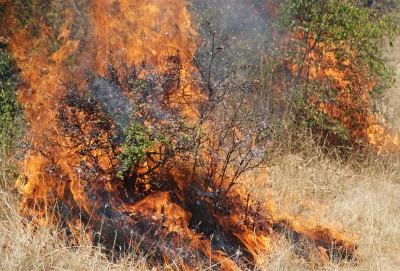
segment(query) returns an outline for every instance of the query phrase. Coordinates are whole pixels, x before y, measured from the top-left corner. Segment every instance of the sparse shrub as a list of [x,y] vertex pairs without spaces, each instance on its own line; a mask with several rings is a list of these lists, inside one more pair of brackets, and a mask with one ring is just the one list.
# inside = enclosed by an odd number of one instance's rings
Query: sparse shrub
[[[160,69],[157,73],[143,62],[141,65],[123,65],[116,67],[110,64],[104,77],[89,77],[87,87],[79,89],[74,84],[66,85],[68,92],[58,103],[57,121],[63,136],[66,140],[62,145],[76,153],[78,161],[85,157],[80,163],[81,177],[89,182],[102,179],[105,174],[115,182],[122,182],[129,195],[136,197],[169,185],[165,183],[165,176],[176,163],[186,163],[191,170],[191,179],[198,174],[204,174],[208,180],[212,180],[210,186],[211,191],[228,192],[242,173],[257,166],[264,160],[268,133],[265,129],[267,125],[264,112],[255,111],[246,98],[257,85],[245,80],[239,80],[233,72],[222,82],[204,82],[204,93],[210,95],[208,99],[204,98],[198,110],[198,116],[189,118],[184,109],[196,106],[180,99],[185,89],[180,85],[183,81],[179,72],[180,67],[166,63],[165,69]],[[169,56],[166,61],[173,61]],[[49,149],[48,156],[52,155]]]
[[[82,174],[88,180],[92,180],[94,175],[108,174],[114,181],[122,180],[126,189],[131,196],[144,193],[153,189],[157,182],[162,183],[161,177],[166,169],[172,166],[170,162],[173,158],[188,159],[197,141],[195,137],[196,125],[191,125],[182,111],[184,107],[169,100],[173,96],[180,90],[180,86],[176,84],[179,80],[179,72],[170,66],[168,73],[157,73],[143,62],[139,65],[124,65],[117,67],[110,64],[104,77],[90,77],[87,89],[79,89],[74,85],[67,86],[69,93],[59,101],[59,108],[57,120],[65,138],[70,142],[68,148],[74,149],[80,159],[84,155],[86,160],[81,162]],[[101,164],[100,160],[108,162]],[[175,76],[171,76],[173,69]]]

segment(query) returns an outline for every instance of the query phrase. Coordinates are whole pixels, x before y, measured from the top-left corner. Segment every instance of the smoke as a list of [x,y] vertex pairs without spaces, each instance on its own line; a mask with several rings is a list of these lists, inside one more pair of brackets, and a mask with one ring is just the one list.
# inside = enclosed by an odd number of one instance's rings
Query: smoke
[[128,127],[130,121],[129,117],[133,110],[134,106],[127,95],[120,91],[120,86],[112,85],[110,82],[103,78],[96,78],[91,87],[91,93],[97,100],[102,106],[103,112],[111,116],[115,123],[117,123],[123,127]]
[[[217,81],[224,74],[232,69],[238,69],[243,70],[243,66],[247,68],[251,67],[253,71],[259,69],[263,60],[263,53],[270,37],[268,32],[270,20],[265,1],[251,0],[250,1],[244,0],[233,1],[229,0],[214,0],[208,1],[192,0],[191,14],[194,14],[194,20],[197,24],[199,28],[200,38],[198,49],[196,55],[200,67],[204,69],[209,69],[210,59],[210,55],[213,45],[215,50],[220,50],[213,64],[213,74],[216,74]],[[215,32],[215,39],[213,44],[211,32]],[[250,71],[246,71],[244,75],[248,75]]]

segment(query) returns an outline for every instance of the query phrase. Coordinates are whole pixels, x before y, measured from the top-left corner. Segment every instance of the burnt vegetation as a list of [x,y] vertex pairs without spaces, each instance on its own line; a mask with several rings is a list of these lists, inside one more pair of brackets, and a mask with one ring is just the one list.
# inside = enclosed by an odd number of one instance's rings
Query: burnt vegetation
[[[164,57],[163,66],[156,71],[144,61],[138,65],[134,63],[130,65],[124,63],[118,67],[111,61],[104,76],[97,76],[87,72],[87,82],[80,87],[75,83],[65,84],[62,91],[67,93],[58,102],[57,122],[62,135],[68,143],[65,147],[75,151],[80,157],[85,157],[81,164],[81,174],[88,180],[98,180],[102,174],[109,174],[115,182],[122,181],[128,196],[144,195],[149,192],[162,190],[162,187],[169,187],[162,178],[177,162],[186,164],[192,170],[188,177],[190,182],[197,173],[203,174],[209,181],[210,189],[221,194],[227,193],[242,173],[261,165],[268,151],[268,139],[272,136],[266,121],[268,117],[266,111],[252,108],[251,102],[246,98],[261,85],[244,79],[240,79],[236,71],[230,70],[218,81],[214,81],[211,75],[205,76],[201,68],[198,74],[201,99],[190,100],[186,89],[188,85],[187,78],[183,78],[181,74],[183,67],[179,54]],[[209,62],[210,74],[217,53],[213,53]],[[212,44],[213,51],[218,50]]]
[[[57,211],[64,220],[79,219],[87,225],[96,244],[99,242],[109,248],[113,256],[122,254],[134,243],[143,255],[151,255],[150,262],[161,267],[164,261],[179,253],[183,261],[182,266],[188,267],[209,257],[202,246],[193,247],[183,254],[180,249],[183,244],[195,241],[186,230],[201,235],[200,242],[209,242],[212,251],[220,251],[239,266],[250,268],[255,266],[256,251],[248,248],[244,237],[248,231],[257,236],[284,235],[287,230],[294,233],[287,239],[297,245],[296,253],[303,257],[318,254],[317,244],[327,250],[330,257],[349,258],[354,252],[354,246],[340,239],[332,241],[331,231],[323,228],[317,243],[309,235],[292,229],[290,221],[282,220],[274,221],[272,217],[250,193],[242,195],[232,188],[239,184],[239,177],[247,171],[257,167],[268,157],[271,134],[266,111],[255,110],[249,97],[260,85],[256,82],[240,79],[237,71],[228,71],[221,81],[216,82],[200,73],[203,98],[190,105],[183,85],[186,79],[181,77],[179,56],[165,57],[165,66],[157,72],[145,63],[115,66],[111,61],[104,76],[98,76],[88,73],[86,84],[67,84],[63,86],[65,94],[57,103],[57,130],[53,134],[60,134],[65,140],[48,144],[71,152],[72,161],[79,161],[74,168],[84,186],[85,196],[95,206],[92,213],[83,212],[68,189],[57,199],[58,205]],[[190,214],[187,218],[181,217],[180,231],[171,230],[165,205],[160,211],[163,219],[154,219],[158,211],[120,213],[110,205],[110,198],[122,200],[112,204],[118,206],[128,204],[145,207],[147,200],[155,200],[166,192],[170,203]],[[60,181],[68,178],[48,151],[49,169],[48,174]],[[196,117],[189,117],[184,110],[195,107],[200,108],[192,113]],[[221,268],[217,260],[213,259],[216,268]],[[72,236],[69,226],[65,225],[66,231]],[[113,187],[111,192],[107,186]]]
[[[61,143],[52,142],[62,149],[69,150],[79,163],[75,168],[85,188],[86,197],[93,202],[101,202],[101,208],[94,213],[95,217],[102,217],[101,221],[91,218],[89,214],[80,215],[82,220],[94,226],[94,233],[102,228],[101,238],[96,238],[108,246],[116,240],[115,248],[128,246],[130,238],[137,239],[146,236],[140,248],[147,253],[154,242],[164,242],[147,237],[169,231],[163,223],[141,215],[131,217],[116,213],[107,203],[108,199],[116,196],[129,204],[138,204],[147,197],[166,191],[171,194],[171,201],[190,213],[190,220],[181,226],[202,234],[204,239],[211,239],[212,250],[221,250],[232,256],[242,244],[233,233],[263,223],[264,230],[268,230],[268,218],[258,213],[259,207],[253,210],[249,197],[245,206],[241,202],[241,196],[231,191],[241,174],[259,165],[264,159],[267,146],[264,117],[260,112],[252,112],[245,98],[254,86],[246,81],[240,81],[232,75],[223,82],[214,87],[215,97],[203,100],[194,122],[182,112],[187,104],[181,101],[185,94],[181,85],[179,56],[166,57],[166,65],[157,73],[145,63],[118,66],[109,65],[105,76],[93,76],[89,72],[85,86],[79,88],[77,84],[65,84],[66,93],[57,103],[57,117],[58,131],[65,140]],[[183,233],[169,232],[162,249],[172,249],[186,238]],[[227,229],[230,217],[236,215],[236,211],[243,215],[243,229]],[[76,211],[64,212],[68,201],[72,198],[68,196],[60,199],[60,216],[71,219]],[[52,158],[52,153],[48,151],[47,156],[51,162],[49,168],[58,168]],[[253,262],[253,256],[246,251],[245,262]],[[159,251],[155,253],[154,262],[158,262],[163,254]],[[185,262],[195,262],[192,255],[186,255]],[[112,193],[104,188],[108,183],[115,188]],[[52,177],[64,176],[53,172]],[[131,232],[124,232],[123,228],[129,228]],[[244,261],[238,255],[238,262]],[[178,243],[172,244],[171,238]]]
[[57,119],[62,134],[69,142],[68,147],[85,160],[81,162],[81,173],[84,179],[90,182],[97,181],[106,173],[115,183],[122,181],[129,196],[143,195],[155,190],[159,190],[158,186],[162,181],[160,176],[173,165],[172,158],[178,157],[186,161],[194,146],[194,134],[195,126],[189,124],[182,112],[182,106],[175,103],[169,102],[170,95],[175,94],[179,89],[179,70],[171,69],[164,73],[157,74],[144,62],[139,65],[123,65],[118,68],[110,64],[104,77],[89,76],[86,87],[79,90],[76,85],[67,85],[68,93],[59,101]]

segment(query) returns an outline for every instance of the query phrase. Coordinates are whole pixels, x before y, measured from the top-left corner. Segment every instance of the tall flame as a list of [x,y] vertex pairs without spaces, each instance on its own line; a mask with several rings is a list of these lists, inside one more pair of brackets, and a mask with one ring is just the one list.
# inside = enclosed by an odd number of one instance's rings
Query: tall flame
[[[42,134],[49,130],[56,131],[57,127],[55,122],[54,99],[60,96],[59,90],[62,83],[74,78],[80,78],[86,68],[103,75],[105,68],[111,54],[117,63],[123,60],[127,63],[140,62],[145,58],[148,63],[156,66],[162,63],[164,55],[169,54],[171,50],[178,50],[184,67],[192,59],[195,48],[195,40],[196,32],[192,29],[189,15],[186,9],[186,1],[130,1],[100,1],[86,2],[88,13],[84,14],[73,0],[67,10],[62,12],[65,17],[65,21],[60,28],[57,39],[61,42],[60,49],[49,55],[47,46],[49,42],[55,35],[54,30],[45,24],[41,26],[41,36],[33,40],[28,37],[29,33],[21,30],[13,39],[19,41],[10,44],[23,71],[22,76],[25,82],[29,82],[29,87],[24,90],[19,99],[25,106],[32,136],[30,144],[37,150],[44,144]],[[43,152],[33,156],[28,153],[24,165],[24,172],[29,181],[24,187],[24,195],[35,195],[35,200],[45,201],[37,206],[48,206],[48,195],[47,186],[51,180],[47,180],[42,174],[46,169],[48,162]],[[66,150],[56,157],[64,164],[68,161],[63,158],[71,155]],[[65,62],[72,59],[80,66],[69,70]],[[72,171],[73,165],[64,165]],[[45,209],[39,211],[44,215]],[[33,207],[29,204],[22,204],[26,206]],[[9,25],[13,25],[10,19]],[[59,138],[53,140],[63,140]]]

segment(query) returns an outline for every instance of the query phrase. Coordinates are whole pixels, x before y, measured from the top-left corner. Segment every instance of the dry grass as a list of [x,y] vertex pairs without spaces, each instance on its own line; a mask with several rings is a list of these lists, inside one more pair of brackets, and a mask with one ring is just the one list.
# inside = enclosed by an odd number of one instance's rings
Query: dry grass
[[[360,156],[355,155],[346,162],[338,162],[327,158],[316,151],[313,155],[289,154],[275,159],[275,163],[270,169],[269,178],[261,177],[262,182],[257,182],[257,191],[261,200],[273,199],[279,209],[293,215],[316,219],[320,224],[332,226],[350,236],[356,233],[360,258],[354,263],[340,266],[333,264],[314,269],[319,270],[400,270],[400,194],[400,154],[380,155],[371,154]],[[100,248],[92,246],[89,241],[83,241],[78,247],[68,247],[64,241],[61,229],[56,226],[42,227],[35,232],[26,230],[18,213],[18,195],[12,191],[13,181],[5,172],[15,161],[13,156],[7,155],[3,152],[1,166],[3,179],[0,191],[0,258],[0,270],[148,270],[145,259],[134,256],[128,256],[116,262],[110,261]],[[259,270],[311,270],[313,266],[292,254],[290,244],[283,241],[277,243],[273,252],[265,256],[266,262]]]
[[0,270],[147,270],[145,259],[140,260],[135,256],[123,258],[118,262],[112,262],[108,260],[106,254],[101,251],[101,248],[92,246],[89,241],[82,241],[80,245],[75,247],[68,247],[63,240],[61,230],[55,226],[39,228],[35,232],[27,230],[22,223],[22,219],[17,212],[17,206],[9,204],[8,201],[15,196],[7,192],[0,192],[1,215],[0,228],[0,257],[3,259],[0,262]]
[[0,258],[0,270],[97,270],[148,270],[145,258],[139,258],[135,255],[129,255],[116,262],[110,261],[105,253],[102,252],[102,248],[92,246],[91,242],[87,240],[82,240],[78,246],[67,246],[62,229],[55,225],[40,228],[34,231],[25,229],[23,221],[25,220],[18,214],[19,194],[12,190],[14,181],[10,177],[7,169],[13,164],[15,164],[15,157],[2,150],[1,157],[0,166],[2,181],[0,191]]
[[[270,175],[266,185],[258,187],[260,198],[272,198],[280,210],[285,211],[294,216],[304,216],[305,218],[317,220],[319,224],[331,226],[343,232],[348,236],[357,235],[356,242],[359,248],[359,260],[346,266],[333,265],[321,267],[317,270],[400,270],[400,226],[400,152],[388,155],[365,154],[359,157],[355,155],[346,162],[335,162],[317,153],[313,156],[293,155],[287,155],[279,158],[270,170]],[[268,263],[261,270],[309,270],[311,266],[298,259],[294,259],[288,244],[284,244],[268,257]]]

